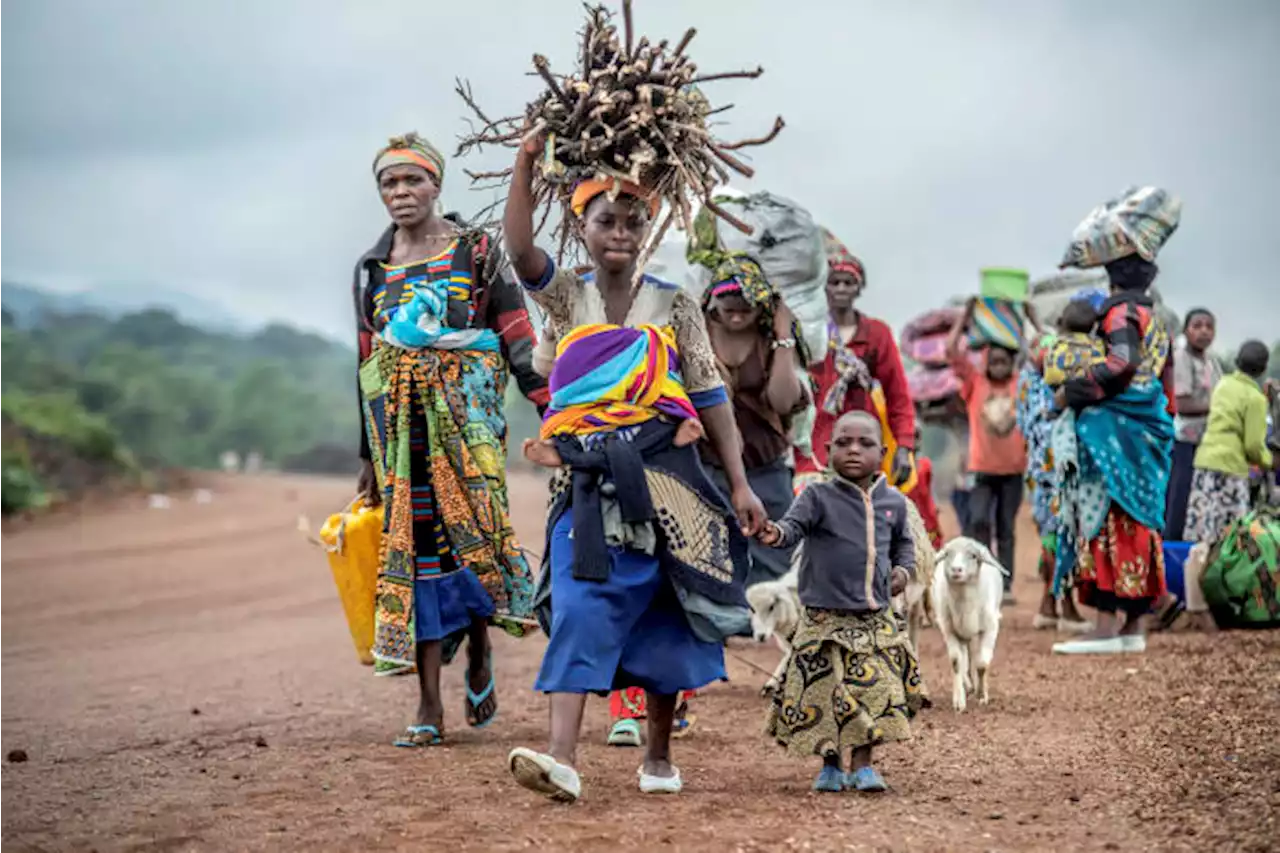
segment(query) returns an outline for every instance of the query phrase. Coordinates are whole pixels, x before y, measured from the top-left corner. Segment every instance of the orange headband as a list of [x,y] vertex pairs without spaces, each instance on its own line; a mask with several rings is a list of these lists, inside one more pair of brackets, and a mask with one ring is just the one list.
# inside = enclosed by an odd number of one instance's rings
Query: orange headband
[[427,170],[439,182],[442,177],[442,170],[440,165],[418,151],[407,148],[392,148],[382,153],[378,158],[374,167],[375,176],[380,175],[383,170],[398,165],[415,165]]
[[595,198],[604,193],[613,191],[616,186],[621,194],[630,195],[648,204],[650,217],[656,216],[660,206],[660,199],[639,185],[629,181],[612,178],[605,179],[590,179],[582,181],[574,188],[570,206],[573,213],[579,217],[583,215],[588,204]]

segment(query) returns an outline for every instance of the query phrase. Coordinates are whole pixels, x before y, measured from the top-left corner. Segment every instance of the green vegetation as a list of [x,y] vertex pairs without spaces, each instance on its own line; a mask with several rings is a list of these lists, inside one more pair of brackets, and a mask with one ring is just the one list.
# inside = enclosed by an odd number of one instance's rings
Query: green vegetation
[[354,472],[358,429],[354,382],[355,353],[321,336],[275,324],[248,336],[212,332],[183,323],[167,311],[149,310],[113,319],[94,313],[44,316],[32,327],[19,327],[6,312],[3,334],[3,512],[41,507],[55,497],[104,481],[137,478],[142,471],[175,467],[208,469],[217,465],[222,452],[259,453],[266,464],[292,470]]

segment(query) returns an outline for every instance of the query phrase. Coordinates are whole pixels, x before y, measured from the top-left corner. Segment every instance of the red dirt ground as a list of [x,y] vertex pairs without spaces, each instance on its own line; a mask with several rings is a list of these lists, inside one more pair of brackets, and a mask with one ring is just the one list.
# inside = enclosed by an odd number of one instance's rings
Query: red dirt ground
[[[25,750],[30,760],[2,765],[4,850],[615,850],[624,837],[633,849],[720,851],[810,850],[1275,850],[1280,833],[1280,633],[1158,636],[1145,656],[1065,660],[1048,654],[1054,636],[1029,629],[1036,595],[1030,528],[1024,526],[1017,592],[1022,603],[1007,614],[993,666],[993,705],[960,715],[940,706],[921,715],[915,741],[883,750],[880,761],[894,792],[877,799],[808,793],[815,766],[788,761],[761,739],[763,676],[740,659],[772,669],[774,649],[736,643],[729,661],[732,682],[714,686],[696,700],[697,727],[675,752],[688,786],[678,798],[642,798],[634,789],[639,752],[602,747],[608,716],[603,699],[590,703],[581,764],[587,796],[574,807],[547,803],[518,788],[505,771],[505,755],[514,744],[543,745],[547,703],[530,691],[543,640],[497,638],[501,714],[494,727],[479,733],[462,726],[460,669],[446,671],[449,746],[416,753],[389,746],[415,704],[410,679],[377,680],[356,663],[324,556],[295,529],[300,512],[317,524],[347,498],[351,485],[317,478],[219,480],[209,506],[179,499],[170,510],[148,510],[142,500],[5,530],[3,583],[3,751]],[[513,502],[524,543],[540,551],[543,485],[535,476],[513,475]],[[924,641],[922,666],[935,698],[949,695],[942,640],[931,631]]]

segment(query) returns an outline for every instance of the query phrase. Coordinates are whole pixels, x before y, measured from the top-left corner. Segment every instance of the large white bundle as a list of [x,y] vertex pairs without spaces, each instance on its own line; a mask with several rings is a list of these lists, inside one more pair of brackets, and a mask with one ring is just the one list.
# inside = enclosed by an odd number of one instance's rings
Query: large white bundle
[[[820,230],[806,210],[783,198],[765,192],[751,195],[727,188],[717,192],[716,202],[756,229],[749,237],[698,210],[695,218],[697,235],[691,242],[686,235],[669,230],[654,249],[646,265],[646,273],[680,286],[701,302],[710,283],[711,269],[688,258],[701,251],[744,252],[757,261],[771,284],[775,286],[801,326],[801,333],[814,359],[824,358],[827,345],[826,263]],[[812,404],[792,419],[792,444],[807,456],[812,456],[811,436],[817,412]],[[795,368],[802,383],[810,382],[805,366]]]
[[793,201],[769,192],[760,192],[748,195],[717,193],[716,203],[753,228],[749,236],[702,211],[695,220],[695,233],[691,247],[696,257],[699,252],[742,252],[753,258],[795,316],[811,356],[818,360],[826,355],[828,310],[825,293],[827,269],[821,230],[808,211]]

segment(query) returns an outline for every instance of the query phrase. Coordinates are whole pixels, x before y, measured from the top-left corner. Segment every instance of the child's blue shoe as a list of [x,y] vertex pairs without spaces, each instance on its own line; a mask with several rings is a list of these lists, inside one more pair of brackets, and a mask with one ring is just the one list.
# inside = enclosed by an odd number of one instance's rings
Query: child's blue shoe
[[879,793],[887,790],[887,785],[877,770],[870,766],[865,766],[846,775],[846,788],[869,793]]
[[813,784],[813,790],[817,792],[824,792],[837,793],[843,791],[845,781],[844,774],[836,767],[824,764]]

